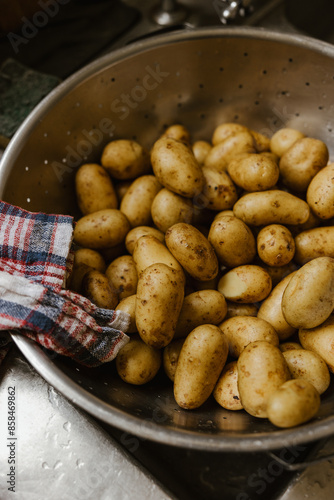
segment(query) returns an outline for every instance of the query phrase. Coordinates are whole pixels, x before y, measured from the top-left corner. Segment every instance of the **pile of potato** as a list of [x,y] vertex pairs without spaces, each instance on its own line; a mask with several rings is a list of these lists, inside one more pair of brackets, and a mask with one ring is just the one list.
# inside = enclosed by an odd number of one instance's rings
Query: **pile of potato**
[[230,410],[244,410],[256,417],[267,418],[278,427],[292,427],[313,418],[318,412],[321,394],[327,390],[334,366],[334,164],[329,163],[328,149],[322,141],[307,137],[297,130],[286,128],[280,129],[270,138],[239,124],[223,123],[214,130],[211,141],[191,141],[189,133],[183,125],[172,125],[156,141],[149,152],[133,140],[115,140],[106,145],[99,164],[83,164],[76,174],[76,189],[78,204],[83,215],[75,227],[74,240],[78,246],[70,287],[86,296],[100,307],[126,311],[130,316],[129,341],[116,358],[117,372],[125,382],[138,385],[148,383],[162,367],[174,386],[175,401],[184,409],[197,409],[212,395],[220,406]]

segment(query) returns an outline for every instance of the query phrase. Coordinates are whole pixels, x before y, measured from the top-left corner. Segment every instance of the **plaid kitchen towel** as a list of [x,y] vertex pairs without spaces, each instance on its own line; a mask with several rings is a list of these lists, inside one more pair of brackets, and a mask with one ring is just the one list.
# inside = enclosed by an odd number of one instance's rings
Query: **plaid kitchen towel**
[[0,348],[0,362],[4,355],[10,338],[8,331],[15,330],[34,340],[44,347],[55,352],[69,357],[86,366],[94,367],[114,359],[121,347],[128,342],[129,338],[124,332],[129,326],[129,315],[123,312],[99,308],[82,296],[64,288],[67,278],[71,271],[73,263],[73,252],[71,248],[73,229],[73,218],[68,216],[33,213],[0,201]]

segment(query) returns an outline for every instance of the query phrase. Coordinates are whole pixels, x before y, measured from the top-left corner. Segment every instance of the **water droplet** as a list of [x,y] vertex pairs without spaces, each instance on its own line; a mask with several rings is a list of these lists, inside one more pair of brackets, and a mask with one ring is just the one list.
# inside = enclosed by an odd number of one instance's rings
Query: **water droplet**
[[77,459],[76,464],[78,468],[82,468],[85,464],[84,463],[81,459]]
[[29,203],[30,203],[31,199],[28,197],[26,201]]
[[49,163],[48,160],[44,160],[44,164],[48,164]]
[[61,467],[63,465],[61,461],[58,460],[58,462],[57,460],[53,467],[53,469],[57,469]]
[[48,137],[48,133],[46,132],[42,135],[44,135],[44,137]]
[[42,463],[42,468],[45,469],[50,469],[50,466],[45,462]]

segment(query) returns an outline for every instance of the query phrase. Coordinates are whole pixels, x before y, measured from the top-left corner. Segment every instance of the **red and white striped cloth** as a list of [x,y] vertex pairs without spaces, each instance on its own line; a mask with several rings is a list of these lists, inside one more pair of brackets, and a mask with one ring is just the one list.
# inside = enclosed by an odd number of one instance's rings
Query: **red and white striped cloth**
[[98,366],[115,358],[120,348],[128,342],[129,338],[124,332],[129,327],[129,315],[125,312],[98,308],[86,298],[74,292],[63,289],[73,266],[73,252],[71,248],[73,231],[73,218],[68,216],[33,213],[0,201],[0,363],[5,355],[10,341],[9,331],[14,330],[34,340],[45,348],[62,355],[69,356],[77,362],[90,367]]

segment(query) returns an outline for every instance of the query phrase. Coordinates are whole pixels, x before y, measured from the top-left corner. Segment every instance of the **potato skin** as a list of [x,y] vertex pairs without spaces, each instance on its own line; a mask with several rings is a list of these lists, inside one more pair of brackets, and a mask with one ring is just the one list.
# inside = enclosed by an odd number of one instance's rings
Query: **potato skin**
[[274,393],[282,384],[291,378],[285,359],[279,348],[265,341],[256,341],[251,343],[243,350],[238,359],[237,365],[238,369],[238,386],[242,405],[247,412],[254,416],[261,418],[267,418],[267,406],[270,395]]
[[307,230],[300,233],[295,237],[295,247],[296,247],[294,260],[300,265],[303,265],[315,258],[325,256],[334,258],[334,226],[324,226]]
[[172,138],[162,137],[154,143],[151,153],[151,160],[154,173],[158,180],[163,186],[180,195],[185,197],[190,198],[201,192],[204,185],[204,178],[201,169],[194,156],[190,148],[184,143]]
[[174,381],[176,369],[180,353],[185,340],[186,339],[176,339],[171,341],[163,350],[163,366],[166,374],[171,381]]
[[302,327],[299,331],[299,340],[304,349],[310,350],[318,354],[325,362],[332,373],[334,373],[334,317],[332,314],[326,321],[317,327],[308,329]]
[[319,394],[321,394],[326,391],[330,383],[330,375],[329,370],[324,360],[317,354],[309,350],[301,349],[297,348],[283,352],[283,353],[293,379],[301,379],[309,381],[315,388]]
[[129,231],[129,232],[126,236],[125,241],[125,245],[128,252],[132,255],[134,250],[135,245],[138,239],[142,236],[147,235],[151,235],[157,238],[160,242],[164,243],[165,236],[163,232],[153,227],[147,226],[137,226]]
[[135,318],[136,296],[136,294],[134,294],[126,297],[119,302],[116,308],[116,310],[120,310],[125,312],[130,315],[130,323],[126,333],[128,334],[137,332],[137,330]]
[[224,295],[227,300],[240,303],[251,303],[258,302],[265,299],[270,293],[272,286],[271,278],[267,272],[260,266],[250,264],[248,265],[239,266],[229,271],[219,280],[218,287],[218,291]]
[[191,200],[181,196],[165,188],[163,188],[155,197],[152,203],[151,210],[152,219],[157,228],[164,233],[166,232],[168,228],[177,223],[182,222],[191,223],[193,215],[193,208]]
[[105,209],[85,216],[79,219],[75,227],[73,237],[75,242],[80,246],[92,249],[105,249],[116,246],[124,241],[126,235],[130,229],[130,223],[123,213],[116,209]]
[[281,385],[270,397],[268,401],[267,410],[269,420],[276,426],[282,428],[288,428],[297,426],[310,420],[316,415],[320,406],[320,395],[311,383],[303,379],[292,379]]
[[227,169],[229,162],[237,155],[242,154],[255,153],[255,143],[253,137],[249,131],[247,129],[241,130],[229,135],[217,144],[212,147],[205,159],[204,167],[220,171]]
[[279,224],[272,224],[265,227],[258,233],[257,240],[257,245],[258,255],[265,264],[278,267],[287,265],[294,257],[295,249],[295,244],[291,233],[288,228]]
[[322,141],[313,138],[305,137],[296,141],[282,156],[279,163],[280,175],[284,184],[293,191],[300,192],[306,191],[312,179],[321,169],[327,165],[329,154],[327,147]]
[[133,250],[133,258],[137,268],[138,277],[149,265],[161,262],[177,270],[183,275],[183,270],[180,264],[165,245],[154,236],[150,235],[144,235],[138,239]]
[[210,143],[206,141],[200,140],[199,141],[195,141],[192,145],[192,150],[195,157],[200,166],[204,165],[205,159],[212,147]]
[[235,204],[233,208],[234,215],[242,220],[247,224],[257,226],[272,224],[293,225],[304,223],[308,219],[310,211],[308,204],[299,198],[289,193],[283,191],[273,190],[249,193],[241,197]]
[[200,407],[208,398],[213,390],[226,361],[228,352],[228,343],[222,331],[216,325],[201,325],[196,328],[189,334],[184,343],[180,353],[175,374],[174,387],[174,396],[176,401],[179,406],[185,409],[194,409]]
[[202,290],[191,293],[185,297],[183,303],[178,320],[175,333],[174,338],[185,337],[196,327],[202,324],[209,324],[218,325],[225,317],[227,310],[226,300],[222,294],[215,290]]
[[81,248],[76,250],[74,256],[74,267],[79,266],[77,265],[85,264],[92,268],[104,273],[106,269],[106,264],[104,259],[102,255],[97,251],[91,249],[85,248]]
[[116,368],[118,373],[122,380],[130,384],[137,385],[142,385],[147,383],[153,379],[159,370],[161,365],[161,352],[153,347],[146,344],[141,339],[131,339],[119,352],[116,358]]
[[305,137],[303,133],[295,129],[287,128],[282,128],[273,134],[270,140],[270,147],[271,151],[279,157],[281,157],[296,141]]
[[279,339],[277,334],[273,327],[266,321],[257,317],[245,316],[235,316],[237,317],[230,318],[222,322],[219,326],[227,338],[229,346],[229,353],[233,358],[238,358],[247,345],[253,342],[261,340],[266,341],[274,346],[278,347],[279,343]]
[[281,341],[291,337],[296,332],[296,328],[292,326],[288,323],[283,315],[281,306],[282,302],[282,297],[284,292],[294,273],[292,273],[287,276],[279,283],[276,285],[268,296],[262,303],[258,311],[257,317],[263,319],[272,325],[277,333]]
[[162,135],[161,137],[163,137],[172,138],[185,143],[189,145],[190,139],[190,134],[188,130],[184,125],[178,124],[174,124],[170,126],[169,126]]
[[284,291],[281,305],[283,314],[288,324],[296,328],[312,328],[318,326],[328,318],[334,309],[334,259],[327,257],[320,257],[309,262],[295,272]]
[[104,148],[101,159],[101,163],[113,178],[123,180],[132,179],[146,174],[150,171],[149,158],[147,151],[139,144],[136,141],[124,139],[110,141]]
[[190,275],[196,279],[203,281],[212,279],[216,277],[218,273],[218,261],[215,253],[211,245],[205,236],[197,229],[189,224],[183,223],[178,223],[169,228],[165,235],[166,246],[182,266]]
[[81,291],[83,295],[100,308],[109,309],[115,309],[119,301],[118,296],[116,292],[110,285],[107,277],[102,273],[96,270],[91,270],[86,273],[83,278],[81,287]]
[[279,177],[279,168],[276,162],[266,156],[259,154],[249,154],[233,159],[228,165],[227,170],[233,182],[246,191],[250,192],[267,190],[275,186]]
[[237,361],[232,361],[224,366],[224,368],[218,380],[213,392],[213,395],[218,404],[224,408],[232,411],[243,409],[242,402],[241,404],[240,397],[238,387],[238,378]]
[[326,166],[315,175],[308,186],[307,193],[307,201],[315,215],[321,219],[325,220],[334,217],[334,163]]
[[249,130],[243,125],[231,122],[226,122],[219,125],[214,129],[212,137],[212,143],[214,146],[225,140],[227,137],[231,137],[236,135],[240,132],[249,132]]
[[233,207],[238,198],[236,188],[229,175],[224,171],[203,167],[202,171],[205,179],[205,183],[202,192],[207,204],[207,208],[220,211]]
[[210,227],[208,238],[209,241],[213,247],[220,262],[226,267],[231,268],[251,263],[256,254],[256,247],[254,235],[248,226],[241,220],[234,216],[222,215],[213,221]]
[[162,348],[169,344],[173,338],[184,297],[184,280],[183,275],[176,270],[162,263],[158,263],[150,266],[143,271],[139,277],[138,282],[135,314],[138,333],[144,342],[157,348]]
[[258,312],[259,308],[257,304],[243,304],[235,303],[230,301],[226,301],[227,305],[227,313],[224,319],[228,319],[232,317],[239,316],[249,316],[256,317]]
[[117,292],[120,300],[125,298],[136,293],[137,288],[138,276],[137,272],[136,265],[132,257],[128,255],[124,255],[117,258],[112,262],[109,265],[105,273],[108,279],[110,284]]
[[112,181],[106,170],[101,166],[97,164],[83,164],[78,170],[75,177],[75,186],[78,206],[83,215],[85,215],[104,209],[116,209],[118,206],[118,201]]
[[152,220],[151,213],[151,208],[154,198],[162,188],[161,184],[158,181],[153,175],[145,175],[134,180],[125,194],[120,205],[120,211],[125,214],[132,227],[143,226],[151,224]]

